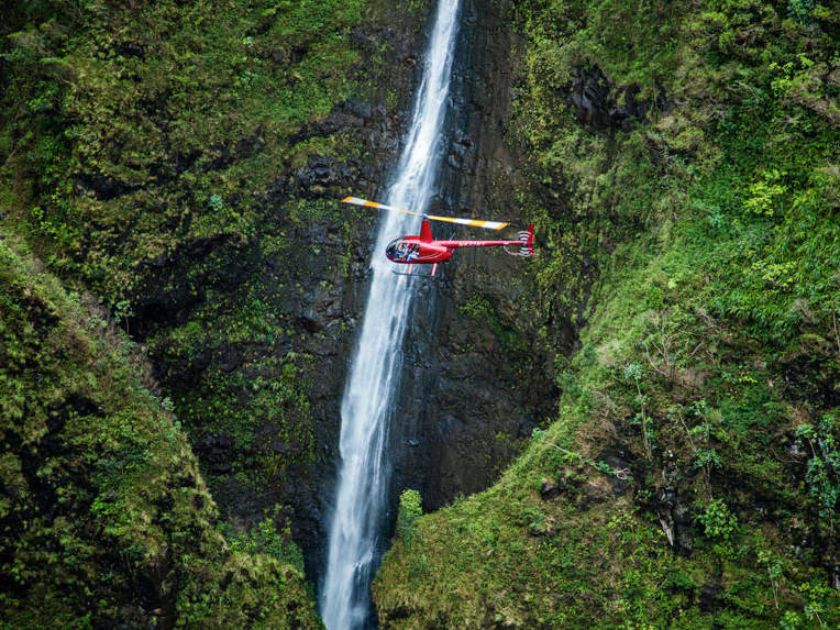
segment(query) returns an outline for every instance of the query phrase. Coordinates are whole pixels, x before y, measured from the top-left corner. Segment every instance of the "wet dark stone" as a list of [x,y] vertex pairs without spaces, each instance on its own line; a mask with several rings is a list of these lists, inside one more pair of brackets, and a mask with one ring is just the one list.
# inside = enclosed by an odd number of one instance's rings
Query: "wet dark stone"
[[234,441],[230,436],[223,434],[212,434],[206,436],[195,443],[195,449],[200,458],[211,471],[217,474],[223,474],[231,471],[232,452],[234,445]]
[[723,588],[718,582],[710,582],[701,586],[699,598],[700,608],[703,613],[712,613],[721,610],[725,604],[723,597]]
[[611,108],[610,90],[605,77],[598,69],[592,70],[579,69],[573,80],[569,96],[570,103],[576,108],[578,120],[589,125],[602,128],[610,126],[611,120],[610,112]]
[[540,426],[531,416],[525,416],[520,421],[517,428],[517,437],[522,438],[530,438],[533,434],[534,430]]
[[[662,92],[652,102],[638,99],[639,90],[638,86],[631,86],[623,90],[621,99],[599,67],[590,68],[578,68],[572,81],[565,94],[565,98],[574,108],[579,123],[599,130],[629,128],[634,123],[645,119],[651,109],[667,111],[672,105]],[[619,99],[623,104],[619,105]]]
[[125,195],[138,189],[139,187],[99,173],[87,173],[76,176],[75,180],[75,190],[79,194],[91,193],[97,199],[103,201],[109,201]]
[[656,510],[663,528],[667,527],[671,534],[671,541],[675,551],[685,556],[689,556],[693,549],[693,537],[691,528],[693,519],[690,508],[684,504],[675,486],[666,486],[661,489],[657,499]]
[[242,350],[234,346],[225,344],[220,350],[220,359],[219,368],[222,372],[229,373],[237,369],[242,364]]
[[330,188],[338,187],[342,190],[352,189],[357,172],[350,164],[337,161],[327,156],[311,156],[305,166],[295,171],[293,181],[292,192],[296,192],[298,196],[309,199],[324,197],[337,197],[336,193],[331,192]]
[[543,500],[550,500],[560,495],[561,493],[561,488],[557,485],[551,481],[547,479],[543,479],[540,490],[540,495]]
[[366,121],[372,118],[374,111],[373,105],[369,102],[356,99],[349,99],[340,104],[339,108],[353,115]]
[[613,470],[615,474],[608,476],[610,481],[613,493],[618,496],[626,495],[632,487],[633,481],[631,470],[631,464],[629,460],[622,457],[618,452],[611,450],[605,450],[600,453],[596,459],[598,461],[602,461],[606,464]]
[[114,49],[117,54],[127,57],[137,57],[145,60],[145,50],[139,43],[128,41],[114,43]]
[[291,54],[291,61],[296,64],[300,63],[308,52],[308,48],[306,46],[296,45],[292,47]]
[[324,323],[320,315],[313,309],[307,309],[298,317],[298,324],[305,330],[310,333],[316,333],[321,331],[324,327]]
[[691,535],[692,515],[690,508],[678,500],[674,506],[673,513],[674,522],[677,526],[676,530],[677,538],[676,542],[679,551],[686,556],[690,555],[693,549],[693,536]]

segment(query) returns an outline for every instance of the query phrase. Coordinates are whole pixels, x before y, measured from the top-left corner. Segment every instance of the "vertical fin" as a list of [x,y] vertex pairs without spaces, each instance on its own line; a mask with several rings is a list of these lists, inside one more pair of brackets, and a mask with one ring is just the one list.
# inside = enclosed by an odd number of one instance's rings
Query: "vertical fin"
[[421,227],[420,240],[425,241],[433,241],[433,236],[430,222],[428,220],[424,220]]

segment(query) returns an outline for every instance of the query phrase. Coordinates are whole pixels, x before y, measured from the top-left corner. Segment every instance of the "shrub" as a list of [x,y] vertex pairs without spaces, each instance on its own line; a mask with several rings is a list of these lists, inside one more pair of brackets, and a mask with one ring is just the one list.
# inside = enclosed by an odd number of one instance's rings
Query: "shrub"
[[406,489],[401,493],[396,529],[398,537],[406,543],[410,543],[417,526],[417,521],[422,514],[422,499],[420,494],[417,490],[411,489]]
[[801,23],[805,23],[808,22],[811,16],[811,12],[815,7],[816,3],[815,0],[789,0],[788,5],[788,14],[794,19]]
[[707,505],[704,513],[698,516],[698,521],[704,526],[706,536],[712,539],[727,541],[732,537],[736,530],[737,526],[737,520],[736,515],[732,514],[725,502],[721,499],[713,499]]

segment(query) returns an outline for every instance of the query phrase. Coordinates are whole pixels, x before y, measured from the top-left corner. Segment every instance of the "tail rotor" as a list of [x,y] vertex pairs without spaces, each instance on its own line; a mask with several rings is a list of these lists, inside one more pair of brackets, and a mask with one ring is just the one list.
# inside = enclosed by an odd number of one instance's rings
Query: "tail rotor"
[[535,256],[534,247],[534,226],[532,223],[527,230],[519,231],[518,235],[521,245],[518,251],[512,251],[505,247],[505,252],[512,256],[523,257],[531,257]]

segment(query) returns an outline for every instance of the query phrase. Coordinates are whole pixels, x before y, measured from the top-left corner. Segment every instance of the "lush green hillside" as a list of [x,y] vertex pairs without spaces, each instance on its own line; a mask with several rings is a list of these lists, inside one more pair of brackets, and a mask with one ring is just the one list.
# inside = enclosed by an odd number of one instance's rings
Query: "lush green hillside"
[[840,273],[840,108],[840,60],[837,56],[840,10],[837,2],[726,0],[702,2],[518,2],[512,16],[525,35],[514,134],[531,158],[528,185],[520,194],[546,242],[536,267],[546,344],[552,344],[553,322],[570,317],[582,327],[580,348],[570,360],[558,358],[556,379],[563,392],[550,427],[535,432],[532,445],[492,489],[417,520],[406,507],[396,541],[374,585],[381,624],[387,627],[614,627],[831,627],[840,623],[838,507],[840,496]]
[[0,22],[0,216],[4,229],[19,236],[66,286],[91,293],[150,359],[153,375],[187,434],[225,519],[238,531],[284,505],[282,521],[295,509],[295,534],[311,547],[321,541],[319,495],[332,477],[332,450],[338,420],[333,410],[358,304],[353,283],[363,286],[364,243],[376,218],[372,213],[341,209],[334,200],[351,191],[370,190],[381,181],[382,164],[397,148],[401,122],[395,114],[409,97],[414,74],[414,48],[428,3],[394,4],[377,0],[297,2],[211,0],[143,2],[112,0],[57,2],[6,2]]
[[[316,138],[292,150],[289,137],[307,123],[326,117],[336,102],[349,95],[349,71],[359,55],[347,41],[348,27],[362,19],[364,2],[292,3],[209,1],[189,3],[167,2],[144,3],[92,2],[81,8],[72,3],[24,3],[11,13],[20,22],[6,40],[4,155],[13,154],[5,174],[15,176],[15,185],[5,199],[17,212],[21,225],[49,256],[51,267],[81,278],[127,318],[141,309],[183,309],[201,300],[202,293],[224,281],[217,276],[231,265],[227,259],[244,253],[267,217],[259,203],[266,187],[284,170],[289,159],[302,163],[322,142],[338,143],[341,138]],[[167,312],[147,313],[148,324],[165,319]]]
[[[336,224],[336,242],[345,238],[346,245],[324,247],[338,279],[348,276],[352,223],[322,197],[335,198],[330,186],[340,183],[344,192],[363,176],[347,161],[365,156],[352,126],[340,121],[318,127],[333,110],[378,72],[377,59],[361,57],[365,46],[350,43],[350,28],[373,18],[367,2],[235,2],[220,0],[189,3],[17,3],[5,42],[2,139],[3,212],[54,272],[94,292],[134,338],[148,342],[158,371],[193,439],[232,445],[223,476],[238,474],[243,482],[260,489],[277,470],[312,459],[315,446],[313,420],[308,408],[307,373],[318,369],[294,337],[308,333],[294,320],[306,297],[303,284],[333,281],[332,274],[320,274],[306,257],[308,223]],[[282,456],[255,445],[261,432],[284,444]],[[330,172],[334,163],[343,165],[343,180],[338,183]],[[371,96],[386,88],[367,89]]]
[[[475,296],[460,267],[440,286],[441,306],[475,322],[466,335],[430,336],[428,354],[479,353],[443,378],[441,417],[487,391],[498,361],[513,365],[498,386],[515,390],[505,404],[483,399],[481,423],[458,417],[467,432],[408,441],[416,453],[441,445],[448,497],[478,474],[452,474],[459,451],[495,470],[492,453],[511,453],[512,432],[534,425],[508,408],[520,392],[562,392],[554,414],[543,419],[527,450],[491,489],[424,517],[416,493],[404,494],[395,543],[374,586],[382,626],[419,627],[830,627],[839,625],[840,375],[840,5],[836,0],[600,0],[489,0],[466,3],[464,29],[488,19],[464,41],[494,41],[466,55],[456,111],[465,128],[455,134],[446,179],[489,191],[476,203],[504,207],[513,200],[536,225],[543,245],[529,277],[508,283],[513,265],[474,270]],[[108,626],[310,627],[318,625],[291,529],[316,563],[333,470],[343,372],[361,306],[371,215],[338,209],[335,200],[353,190],[374,193],[399,145],[428,1],[41,0],[6,2],[0,12],[0,205],[0,622],[11,627]],[[515,93],[483,85],[496,69],[507,86],[511,62]],[[540,370],[546,356],[556,357],[546,379],[512,383]],[[554,400],[529,400],[533,410],[550,408]],[[468,173],[473,164],[494,164],[488,173]],[[519,41],[510,57],[498,48]]]
[[235,628],[257,623],[278,627],[318,627],[311,600],[294,547],[268,522],[227,542],[219,529],[218,514],[179,422],[147,389],[147,367],[135,348],[83,297],[63,291],[58,281],[0,231],[0,426],[4,448],[0,461],[0,568],[3,574],[1,622],[15,628],[42,627],[64,624],[75,627],[187,623]]
[[[310,597],[304,586],[300,553],[289,541],[289,493],[310,504],[325,483],[308,470],[334,426],[319,425],[310,387],[328,367],[313,357],[316,350],[342,364],[348,330],[337,307],[328,332],[319,310],[344,290],[336,285],[350,277],[353,249],[376,217],[339,210],[331,199],[379,179],[377,159],[359,138],[375,133],[377,143],[388,144],[390,110],[400,103],[387,55],[412,46],[421,24],[405,17],[426,9],[421,1],[396,10],[382,2],[234,2],[229,0],[52,2],[5,2],[0,12],[0,232],[2,286],[0,363],[3,436],[0,619],[17,627],[63,621],[83,625],[199,623],[240,627],[255,623],[276,627],[315,624]],[[398,25],[400,33],[385,42],[374,30]],[[335,397],[320,378],[321,397]],[[163,398],[163,406],[141,383]]]

